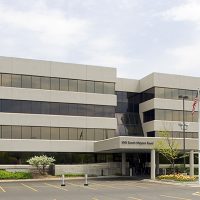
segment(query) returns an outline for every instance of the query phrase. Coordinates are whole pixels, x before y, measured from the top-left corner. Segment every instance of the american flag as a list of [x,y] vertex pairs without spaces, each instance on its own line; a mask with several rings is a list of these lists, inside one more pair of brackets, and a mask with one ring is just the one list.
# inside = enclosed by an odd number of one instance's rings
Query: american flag
[[192,105],[192,115],[194,115],[195,110],[197,102],[198,102],[198,91]]

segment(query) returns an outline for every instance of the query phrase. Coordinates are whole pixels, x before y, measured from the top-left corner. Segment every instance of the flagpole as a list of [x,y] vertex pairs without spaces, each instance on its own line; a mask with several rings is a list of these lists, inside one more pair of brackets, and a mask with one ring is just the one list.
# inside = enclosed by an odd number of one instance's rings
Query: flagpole
[[199,87],[198,90],[198,99],[197,97],[198,103],[198,182],[200,186],[200,114],[199,109],[200,105],[199,104],[199,98],[200,98],[199,94],[200,96],[199,91]]

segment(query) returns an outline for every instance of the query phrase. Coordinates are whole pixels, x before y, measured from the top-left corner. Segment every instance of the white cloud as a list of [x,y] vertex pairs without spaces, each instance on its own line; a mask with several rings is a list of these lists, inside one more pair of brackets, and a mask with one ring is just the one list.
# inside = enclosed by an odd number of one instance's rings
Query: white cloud
[[[1,18],[0,25],[4,26],[8,25],[17,31],[28,31],[33,34],[36,35],[40,42],[47,44],[51,44],[63,46],[63,45],[70,44],[78,43],[87,36],[85,34],[89,26],[89,22],[83,19],[71,18],[65,18],[63,11],[53,10],[49,10],[43,5],[42,7],[38,8],[39,7],[36,3],[32,10],[25,11],[21,11],[13,9],[2,4],[0,4],[0,20]],[[38,5],[41,5],[40,1]]]
[[189,21],[194,22],[200,25],[200,1],[198,0],[187,0],[186,3],[185,3],[179,6],[175,7],[174,7],[162,13],[162,16],[166,19],[171,19],[177,21]]

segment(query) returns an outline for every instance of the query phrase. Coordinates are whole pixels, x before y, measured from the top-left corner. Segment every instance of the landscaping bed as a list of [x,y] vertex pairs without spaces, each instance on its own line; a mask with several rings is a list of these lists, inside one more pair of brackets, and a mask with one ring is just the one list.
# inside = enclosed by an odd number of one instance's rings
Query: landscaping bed
[[0,180],[11,179],[30,179],[32,178],[32,174],[28,172],[11,172],[3,170],[0,170]]
[[182,182],[189,182],[196,181],[198,177],[196,176],[191,176],[183,174],[171,174],[167,175],[163,175],[156,177],[160,180],[170,180]]

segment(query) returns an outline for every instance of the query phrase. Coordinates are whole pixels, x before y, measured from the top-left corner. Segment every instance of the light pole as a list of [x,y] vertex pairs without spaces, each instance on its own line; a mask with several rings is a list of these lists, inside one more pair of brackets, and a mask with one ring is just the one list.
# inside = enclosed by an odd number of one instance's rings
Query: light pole
[[179,98],[183,100],[183,111],[182,109],[183,113],[183,122],[181,126],[182,126],[183,134],[183,152],[184,158],[183,156],[184,160],[184,173],[186,168],[186,164],[185,151],[186,151],[185,146],[185,138],[186,140],[185,134],[185,130],[186,130],[188,125],[185,123],[185,99],[188,99],[188,96],[180,95],[179,94]]

